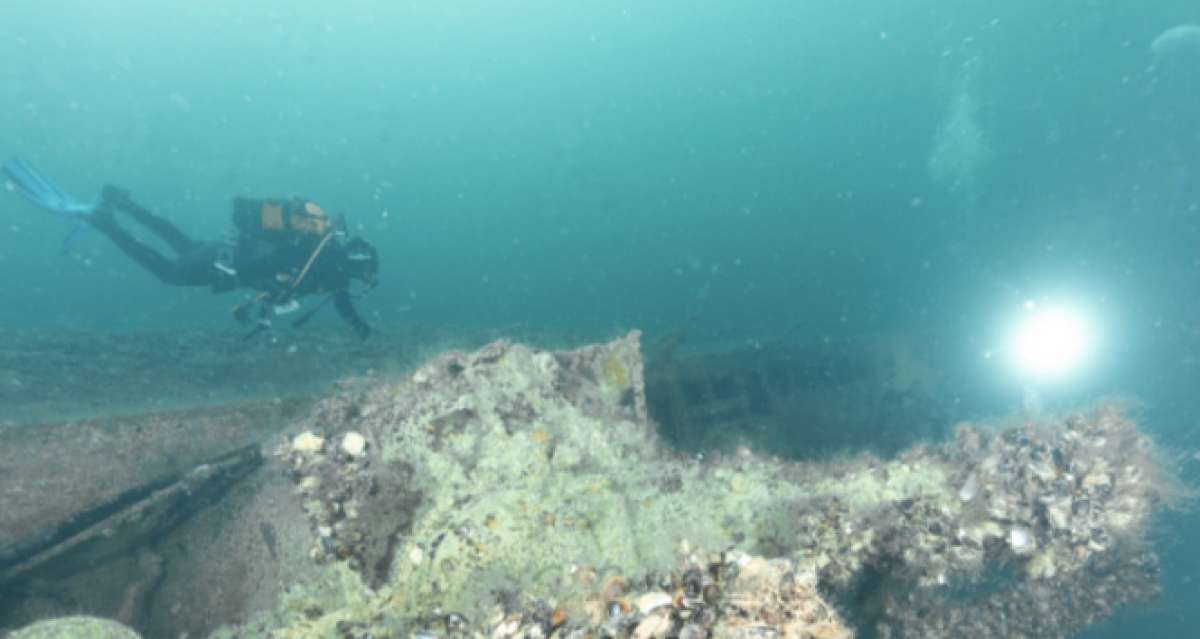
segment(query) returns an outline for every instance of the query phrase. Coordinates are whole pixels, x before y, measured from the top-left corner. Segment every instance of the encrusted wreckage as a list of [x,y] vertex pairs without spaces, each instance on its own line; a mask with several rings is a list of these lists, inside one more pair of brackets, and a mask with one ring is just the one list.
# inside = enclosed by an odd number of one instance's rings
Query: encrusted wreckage
[[747,448],[687,456],[664,444],[649,420],[637,332],[609,343],[556,353],[498,341],[475,352],[447,352],[399,379],[372,378],[344,384],[341,391],[319,402],[274,445],[274,461],[291,480],[310,539],[300,556],[319,565],[315,577],[291,584],[276,606],[215,632],[217,638],[290,637],[634,637],[850,637],[856,625],[886,637],[994,637],[1070,635],[1124,605],[1152,598],[1158,589],[1157,560],[1145,537],[1153,512],[1178,494],[1174,478],[1160,468],[1151,442],[1113,405],[1061,418],[1023,418],[1002,429],[965,424],[946,443],[918,445],[887,461],[866,455],[829,462],[790,462]]
[[[1158,588],[1155,556],[1143,538],[1149,517],[1173,484],[1157,467],[1152,445],[1114,405],[1060,419],[1023,420],[1001,430],[963,424],[946,444],[917,446],[887,462],[866,456],[834,463],[789,463],[744,449],[699,460],[664,449],[646,419],[637,333],[607,345],[551,354],[500,341],[472,354],[449,353],[418,369],[409,379],[331,398],[317,408],[296,438],[278,450],[303,495],[314,533],[311,554],[319,560],[344,560],[393,601],[394,628],[426,619],[432,609],[472,620],[475,632],[496,632],[492,617],[510,615],[518,594],[536,596],[541,606],[604,629],[587,607],[608,578],[636,579],[677,571],[678,544],[782,558],[850,612],[853,622],[873,625],[885,637],[1004,636],[1014,630],[1065,635],[1111,613],[1114,607],[1152,597]],[[372,505],[382,494],[388,525],[381,531]],[[680,633],[687,623],[673,617],[661,632]],[[618,626],[631,633],[641,621]],[[735,610],[727,601],[716,616]],[[364,441],[350,453],[345,443]]]

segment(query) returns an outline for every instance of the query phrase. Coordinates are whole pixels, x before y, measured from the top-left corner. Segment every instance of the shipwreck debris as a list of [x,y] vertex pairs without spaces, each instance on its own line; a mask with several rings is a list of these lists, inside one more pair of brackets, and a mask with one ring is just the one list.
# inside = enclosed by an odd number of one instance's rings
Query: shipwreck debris
[[[1002,616],[1019,612],[1030,627],[1069,633],[1157,592],[1157,560],[1144,538],[1151,517],[1171,490],[1152,443],[1116,405],[997,428],[963,424],[945,443],[913,445],[889,460],[863,456],[831,462],[793,462],[744,450],[733,455],[683,456],[664,446],[639,406],[636,333],[605,345],[552,353],[500,341],[473,353],[445,353],[403,379],[326,399],[298,427],[335,443],[356,432],[369,444],[357,458],[336,447],[303,451],[285,441],[279,449],[310,515],[314,557],[326,562],[344,559],[385,599],[391,620],[377,629],[446,632],[421,625],[431,610],[451,611],[474,623],[474,631],[508,636],[533,623],[549,636],[555,609],[572,620],[593,619],[615,637],[704,636],[712,629],[658,614],[665,593],[672,601],[720,598],[704,568],[672,573],[673,548],[686,539],[697,547],[735,549],[787,562],[810,588],[847,606],[850,621],[893,637],[950,637],[966,627],[980,637],[1003,637]],[[377,606],[370,597],[349,607],[322,605],[322,619],[357,619],[353,611]],[[966,600],[996,616],[967,624],[960,618]],[[1053,613],[1039,613],[1030,592],[1047,591],[1057,604]],[[366,542],[388,548],[368,562],[354,550]],[[672,587],[635,594],[632,584],[662,581]],[[488,604],[504,607],[507,617],[487,626]],[[383,521],[404,521],[404,530],[371,531]],[[536,600],[545,605],[528,607],[514,618],[513,602]],[[360,497],[383,485],[373,506]],[[606,593],[598,604],[589,599],[594,589]],[[570,620],[558,632],[574,636]],[[1095,580],[1097,570],[1114,578]]]
[[263,459],[257,446],[252,445],[218,456],[185,472],[157,479],[126,491],[113,499],[75,515],[44,533],[0,550],[0,590],[15,588],[30,578],[63,578],[101,565],[115,558],[127,556],[170,531],[192,515],[216,501],[235,483],[261,465]]

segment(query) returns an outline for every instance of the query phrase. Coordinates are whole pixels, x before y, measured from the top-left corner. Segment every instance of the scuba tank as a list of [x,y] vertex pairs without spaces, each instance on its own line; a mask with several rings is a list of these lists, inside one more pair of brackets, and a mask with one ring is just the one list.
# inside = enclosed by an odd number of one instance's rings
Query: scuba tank
[[239,198],[234,198],[233,217],[234,226],[243,237],[272,242],[291,241],[323,237],[335,229],[336,224],[324,210],[314,202],[300,198],[295,198],[288,200]]

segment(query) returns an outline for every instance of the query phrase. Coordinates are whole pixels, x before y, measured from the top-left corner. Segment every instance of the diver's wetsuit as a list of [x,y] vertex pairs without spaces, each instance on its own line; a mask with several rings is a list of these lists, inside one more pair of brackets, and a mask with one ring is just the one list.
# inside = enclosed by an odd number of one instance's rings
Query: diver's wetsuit
[[[327,242],[319,247],[321,237],[293,238],[276,242],[263,241],[241,235],[236,244],[197,241],[189,237],[168,220],[154,214],[131,199],[125,191],[105,185],[99,209],[90,218],[91,225],[105,234],[123,252],[166,284],[178,286],[210,286],[214,293],[248,287],[266,295],[267,300],[291,300],[318,293],[331,293],[336,311],[362,338],[369,336],[370,327],[355,310],[350,296],[351,264],[345,247],[337,242]],[[119,210],[164,240],[177,255],[176,259],[169,259],[150,246],[138,240],[116,222],[113,212]]]
[[[169,221],[152,213],[106,185],[102,201],[105,205],[90,218],[91,225],[105,234],[128,256],[153,274],[165,284],[179,286],[212,286],[217,289],[215,276],[223,274],[214,267],[223,246],[217,242],[201,242],[191,239]],[[138,240],[118,225],[112,214],[114,209],[119,209],[165,241],[178,256],[175,260],[168,259],[156,250]]]

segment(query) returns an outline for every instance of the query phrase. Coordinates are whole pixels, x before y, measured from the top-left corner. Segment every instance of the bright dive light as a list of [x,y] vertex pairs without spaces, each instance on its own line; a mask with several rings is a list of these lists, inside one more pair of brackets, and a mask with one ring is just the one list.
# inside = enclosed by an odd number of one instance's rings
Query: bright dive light
[[1080,314],[1064,308],[1040,309],[1031,302],[1025,305],[1031,312],[1019,325],[1013,338],[1012,351],[1016,365],[1024,376],[1045,380],[1060,378],[1075,370],[1086,357],[1091,346],[1092,336],[1086,321]]

